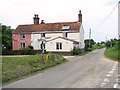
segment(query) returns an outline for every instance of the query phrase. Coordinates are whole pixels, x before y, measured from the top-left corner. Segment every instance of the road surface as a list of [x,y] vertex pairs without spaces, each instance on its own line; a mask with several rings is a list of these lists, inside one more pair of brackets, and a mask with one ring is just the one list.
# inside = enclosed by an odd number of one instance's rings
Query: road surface
[[88,54],[84,56],[65,57],[69,60],[69,62],[56,66],[37,74],[37,75],[32,76],[15,82],[9,84],[5,86],[2,87],[5,88],[117,88],[118,86],[117,82],[120,81],[116,78],[118,77],[117,66],[118,68],[118,63],[114,61],[108,59],[104,57],[104,50],[106,49],[101,49],[93,51]]

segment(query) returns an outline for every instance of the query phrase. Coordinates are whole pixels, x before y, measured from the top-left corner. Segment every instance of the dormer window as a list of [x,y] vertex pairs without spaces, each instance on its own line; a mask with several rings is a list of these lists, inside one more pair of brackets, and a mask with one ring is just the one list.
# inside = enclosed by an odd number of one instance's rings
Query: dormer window
[[70,25],[63,25],[62,28],[62,30],[69,30],[70,29]]
[[25,33],[22,33],[21,36],[22,39],[25,38]]
[[45,33],[41,33],[41,37],[45,37]]

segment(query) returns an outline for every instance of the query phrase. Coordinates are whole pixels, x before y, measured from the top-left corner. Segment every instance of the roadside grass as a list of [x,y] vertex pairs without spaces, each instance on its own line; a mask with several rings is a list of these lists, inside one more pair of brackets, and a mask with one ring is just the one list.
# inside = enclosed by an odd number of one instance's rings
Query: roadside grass
[[88,51],[84,52],[79,54],[79,56],[82,56],[88,54],[88,53],[93,51],[97,49],[105,48],[105,45],[99,45],[101,46],[95,45],[93,45],[92,48],[89,48]]
[[[2,57],[2,83],[4,84],[8,82],[22,78],[28,75],[30,75],[38,71],[42,71],[41,70],[57,65],[58,64],[60,64],[68,61],[64,58],[64,57],[60,55],[51,54],[40,54],[38,55],[32,55],[24,57]],[[47,55],[50,57],[47,60],[49,61],[46,61],[46,57]]]
[[106,57],[110,58],[111,59],[116,61],[120,61],[120,54],[119,56],[120,50],[119,51],[118,46],[116,46],[106,49],[104,53]]
[[91,51],[85,51],[87,52],[80,53],[79,56],[82,56],[87,54]]

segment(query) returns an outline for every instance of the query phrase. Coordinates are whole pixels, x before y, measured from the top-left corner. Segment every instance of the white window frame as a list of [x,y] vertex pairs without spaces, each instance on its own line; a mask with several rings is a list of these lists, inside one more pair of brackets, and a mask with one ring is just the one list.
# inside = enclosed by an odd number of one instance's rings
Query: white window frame
[[67,38],[68,34],[67,32],[63,32],[63,37]]
[[25,47],[25,43],[21,43],[20,42],[21,48]]
[[45,33],[41,33],[41,37],[45,37]]
[[21,39],[25,39],[25,33],[22,33],[21,35]]
[[[62,42],[56,42],[56,50],[62,50]],[[58,47],[57,45],[58,43]]]
[[15,34],[12,35],[15,37]]

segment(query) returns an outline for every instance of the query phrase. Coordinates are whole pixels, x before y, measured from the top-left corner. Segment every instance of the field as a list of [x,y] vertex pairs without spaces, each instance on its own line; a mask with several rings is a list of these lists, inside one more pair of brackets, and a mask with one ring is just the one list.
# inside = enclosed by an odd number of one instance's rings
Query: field
[[2,60],[2,83],[4,83],[14,80],[19,79],[23,77],[42,70],[56,65],[59,64],[66,62],[67,62],[67,60],[63,58],[63,56],[51,54],[40,54],[38,55],[32,55],[24,57],[3,57]]

